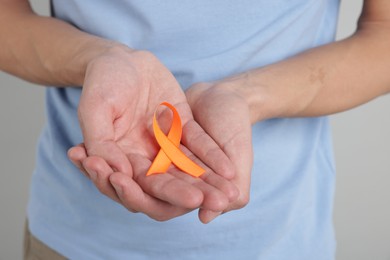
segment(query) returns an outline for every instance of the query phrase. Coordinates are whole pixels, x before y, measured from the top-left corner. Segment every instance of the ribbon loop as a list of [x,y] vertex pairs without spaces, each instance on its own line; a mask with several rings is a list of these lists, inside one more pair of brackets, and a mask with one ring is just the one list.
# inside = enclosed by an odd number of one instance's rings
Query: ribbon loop
[[153,122],[153,129],[155,137],[157,142],[161,148],[159,152],[153,162],[147,173],[149,175],[160,173],[165,173],[168,169],[172,162],[177,168],[194,177],[198,177],[206,171],[198,165],[185,155],[179,148],[182,133],[182,129],[181,120],[179,114],[173,105],[167,102],[164,102],[159,105],[163,105],[169,108],[173,113],[173,119],[171,127],[167,137],[164,133],[160,128],[158,124],[155,111]]

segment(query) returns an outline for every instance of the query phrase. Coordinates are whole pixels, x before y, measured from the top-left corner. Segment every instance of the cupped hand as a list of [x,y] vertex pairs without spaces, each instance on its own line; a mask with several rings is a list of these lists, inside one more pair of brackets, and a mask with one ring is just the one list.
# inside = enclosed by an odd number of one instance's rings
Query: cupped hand
[[[230,160],[213,140],[194,120],[185,95],[174,77],[159,61],[155,56],[148,52],[131,50],[122,47],[113,49],[90,62],[87,68],[79,108],[79,119],[84,139],[84,144],[70,149],[68,154],[73,163],[87,174],[102,193],[119,202],[132,211],[143,212],[156,220],[166,220],[186,213],[199,207],[214,211],[223,210],[231,200],[235,200],[238,194],[236,187],[228,180],[235,174]],[[159,149],[154,137],[151,125],[154,112],[160,103],[166,101],[175,106],[181,116],[183,125],[183,144],[181,148],[188,156],[206,169],[206,173],[200,178],[193,178],[171,166],[167,173],[150,176],[144,176]],[[168,131],[170,124],[170,113],[164,110],[159,110],[158,117],[163,130]]]
[[244,207],[249,201],[250,179],[253,161],[253,155],[251,135],[251,118],[248,104],[241,92],[240,86],[235,84],[235,80],[228,80],[212,83],[199,83],[192,86],[186,91],[186,95],[195,119],[201,126],[213,139],[218,144],[233,163],[233,166],[236,173],[232,181],[238,188],[240,193],[237,199],[230,202],[227,208],[220,212],[216,211],[203,209],[199,213],[200,218],[209,221],[221,214],[226,212]]

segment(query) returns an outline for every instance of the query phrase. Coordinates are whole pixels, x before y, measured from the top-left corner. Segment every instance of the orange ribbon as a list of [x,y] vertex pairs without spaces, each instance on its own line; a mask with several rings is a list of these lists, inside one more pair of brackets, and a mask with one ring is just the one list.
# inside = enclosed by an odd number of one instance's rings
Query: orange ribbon
[[159,152],[153,162],[146,175],[150,175],[160,173],[165,173],[168,169],[171,163],[184,172],[194,177],[198,177],[206,171],[186,156],[179,148],[182,132],[182,128],[180,116],[174,106],[166,102],[164,102],[159,105],[163,105],[169,108],[173,113],[173,119],[171,127],[167,137],[160,128],[157,121],[155,112],[153,120],[153,129],[155,137],[157,142],[161,148]]

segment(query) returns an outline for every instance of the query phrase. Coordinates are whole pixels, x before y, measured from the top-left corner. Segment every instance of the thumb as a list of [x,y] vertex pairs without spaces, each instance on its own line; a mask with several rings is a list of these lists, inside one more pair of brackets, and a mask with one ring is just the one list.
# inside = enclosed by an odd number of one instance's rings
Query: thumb
[[131,173],[131,166],[125,154],[118,145],[115,139],[115,134],[114,123],[116,119],[113,112],[114,110],[110,105],[98,98],[83,98],[83,95],[80,103],[78,112],[80,125],[84,139],[85,147],[88,156],[98,156],[104,159],[114,170],[126,173]]

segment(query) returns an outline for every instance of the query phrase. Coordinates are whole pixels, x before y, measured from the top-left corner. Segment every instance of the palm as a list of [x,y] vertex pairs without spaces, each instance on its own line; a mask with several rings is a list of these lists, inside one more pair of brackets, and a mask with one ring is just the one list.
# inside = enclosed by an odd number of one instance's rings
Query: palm
[[[195,179],[184,174],[172,165],[166,174],[146,177],[145,174],[160,148],[155,141],[154,136],[151,130],[151,120],[155,111],[145,107],[148,112],[144,115],[136,113],[133,119],[128,121],[128,124],[123,124],[126,131],[118,129],[117,133],[123,132],[116,142],[121,149],[126,155],[132,167],[133,173],[133,177],[146,193],[174,205],[185,208],[195,208],[201,206],[205,208],[216,210],[225,210],[227,201],[222,191],[226,193],[228,198],[235,197],[234,187],[230,184],[222,177],[218,175],[210,168],[193,154],[190,149],[199,150],[205,150],[207,155],[210,139],[206,138],[199,138],[197,142],[192,142],[187,137],[186,142],[187,146],[180,145],[181,150],[207,170],[205,176]],[[184,111],[182,119],[185,126],[183,130],[183,136],[199,135],[199,131],[203,131],[193,119],[189,111],[189,106],[185,103],[176,102],[176,106],[179,111]],[[167,131],[170,126],[171,117],[169,111],[163,110],[158,114],[160,126]],[[155,103],[154,107],[161,103],[161,101],[170,99],[166,98]],[[163,190],[161,186],[166,183],[170,183]],[[212,153],[209,159],[213,160]],[[201,203],[201,198],[205,199]],[[224,167],[229,164],[223,164]],[[222,153],[218,156],[221,157]]]
[[233,180],[240,191],[240,198],[234,203],[230,204],[230,210],[244,206],[248,202],[249,198],[250,172],[251,174],[253,151],[252,152],[251,129],[251,125],[248,106],[241,96],[227,86],[207,83],[193,85],[186,93],[187,98],[189,102],[196,120],[205,130],[218,144],[233,163],[237,174]]
[[[84,137],[86,150],[90,159],[84,164],[85,168],[99,173],[100,179],[94,182],[102,192],[110,197],[119,201],[127,207],[133,209],[130,195],[117,194],[110,183],[122,186],[123,192],[129,194],[131,189],[137,189],[145,201],[149,201],[151,206],[160,209],[176,210],[173,214],[182,214],[193,208],[201,206],[215,210],[222,210],[227,206],[228,200],[236,196],[235,187],[225,179],[214,172],[231,175],[230,163],[228,159],[213,141],[192,118],[192,114],[185,96],[175,79],[164,67],[160,65],[138,69],[128,61],[122,62],[115,60],[114,64],[101,63],[92,68],[86,78],[79,109],[79,115]],[[162,101],[167,101],[175,106],[181,115],[183,124],[183,142],[186,147],[181,147],[187,154],[199,163],[204,162],[207,170],[203,178],[195,179],[185,175],[173,167],[169,169],[167,174],[146,177],[145,174],[159,148],[151,131],[152,118],[156,108]],[[168,130],[170,123],[170,115],[164,111],[159,111],[158,116],[163,130]],[[112,169],[122,174],[113,174]],[[141,187],[136,187],[134,181]],[[83,160],[77,158],[72,161]],[[197,138],[188,138],[190,136]]]

